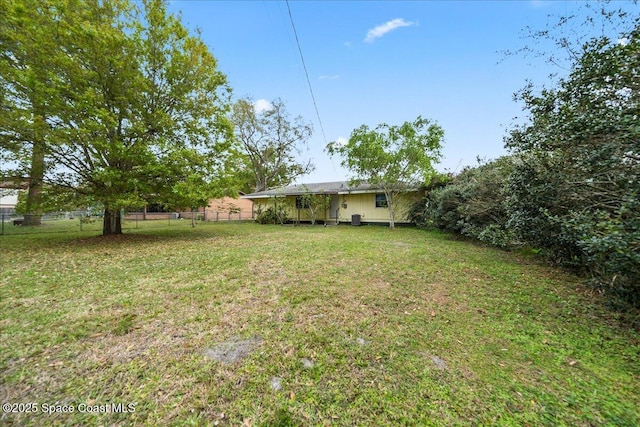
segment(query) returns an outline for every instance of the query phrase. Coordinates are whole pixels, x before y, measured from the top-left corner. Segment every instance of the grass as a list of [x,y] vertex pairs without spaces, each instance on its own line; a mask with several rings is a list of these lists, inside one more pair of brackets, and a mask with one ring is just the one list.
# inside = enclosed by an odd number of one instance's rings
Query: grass
[[[4,235],[28,235],[62,233],[85,233],[98,234],[102,232],[103,222],[101,217],[84,218],[76,217],[68,219],[44,219],[41,225],[36,227],[24,226],[13,226],[13,219],[5,217],[0,219],[5,223],[0,225],[0,238]],[[157,228],[173,228],[171,227],[184,228],[191,227],[191,220],[187,219],[162,219],[145,221],[132,219],[123,220],[122,227],[124,231]]]
[[[448,235],[412,229],[389,230],[382,227],[290,227],[216,223],[187,227],[131,230],[123,236],[95,237],[95,232],[0,237],[0,329],[0,401],[39,404],[37,413],[1,413],[2,425],[234,425],[238,426],[373,425],[640,426],[640,334],[625,327],[574,277],[536,263],[535,259],[451,239]],[[232,337],[245,339],[258,336],[263,340],[246,359],[227,365],[203,356],[207,349]],[[120,404],[134,404],[135,412],[87,413],[84,405]],[[70,404],[75,412],[44,414],[43,409],[61,409]],[[273,390],[271,381],[280,377],[281,390]]]

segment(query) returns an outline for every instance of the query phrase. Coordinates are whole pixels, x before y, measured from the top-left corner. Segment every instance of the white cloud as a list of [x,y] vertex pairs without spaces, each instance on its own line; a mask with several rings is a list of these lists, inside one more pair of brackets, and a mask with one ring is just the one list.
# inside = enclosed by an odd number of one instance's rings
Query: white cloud
[[335,142],[335,144],[337,147],[341,147],[345,146],[348,142],[348,139],[344,137],[338,137]]
[[254,109],[256,113],[259,113],[273,109],[273,105],[268,101],[264,99],[259,99],[254,102]]
[[345,43],[344,41],[344,46],[348,47],[352,47],[352,43],[350,41],[346,41]]
[[375,39],[383,36],[389,32],[401,27],[406,27],[411,26],[416,24],[411,21],[406,21],[401,18],[397,18],[376,27],[368,31],[367,35],[364,41],[367,42],[373,42]]
[[530,3],[530,5],[534,8],[543,8],[548,6],[553,2],[546,0],[531,0]]
[[622,37],[617,40],[617,44],[620,45],[625,46],[629,44],[629,39],[626,37]]
[[319,76],[319,80],[335,80],[340,78],[340,75],[336,75],[338,74],[334,75],[323,75]]

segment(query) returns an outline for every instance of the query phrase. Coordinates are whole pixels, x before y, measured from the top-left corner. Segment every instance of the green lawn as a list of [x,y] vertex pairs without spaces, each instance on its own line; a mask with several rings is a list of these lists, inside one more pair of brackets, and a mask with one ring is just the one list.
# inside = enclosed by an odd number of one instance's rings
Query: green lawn
[[[92,234],[101,233],[103,224],[101,217],[84,218],[84,222],[80,217],[75,216],[71,219],[46,219],[42,221],[42,225],[37,227],[13,226],[13,219],[5,218],[3,226],[0,230],[0,236],[5,235],[43,234],[64,233],[78,233],[87,232]],[[143,221],[141,220],[129,219],[122,222],[123,230],[130,230],[156,228],[191,227],[191,219],[168,219]]]
[[[388,230],[382,227],[291,227],[209,223],[196,226],[130,230],[123,236],[103,238],[84,232],[0,237],[0,333],[0,397],[3,403],[36,403],[36,413],[0,413],[1,425],[461,425],[640,426],[640,335],[620,325],[615,316],[574,277],[538,264],[531,258],[455,240],[446,235],[413,229]],[[206,350],[232,337],[261,340],[243,360],[227,364],[205,357]],[[90,413],[84,407],[119,403],[132,404],[133,413]],[[74,413],[42,413],[65,408],[74,408]]]

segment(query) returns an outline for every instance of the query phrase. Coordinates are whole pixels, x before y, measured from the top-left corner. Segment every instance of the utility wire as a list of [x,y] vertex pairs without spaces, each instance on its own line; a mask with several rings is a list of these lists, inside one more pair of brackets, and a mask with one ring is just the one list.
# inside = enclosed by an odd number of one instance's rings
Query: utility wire
[[305,74],[317,117],[320,125],[321,132],[326,146],[327,140],[322,123],[314,94],[306,65],[302,51],[294,22],[290,8],[288,0],[285,0],[287,7],[289,16],[293,30],[296,42],[301,59]]

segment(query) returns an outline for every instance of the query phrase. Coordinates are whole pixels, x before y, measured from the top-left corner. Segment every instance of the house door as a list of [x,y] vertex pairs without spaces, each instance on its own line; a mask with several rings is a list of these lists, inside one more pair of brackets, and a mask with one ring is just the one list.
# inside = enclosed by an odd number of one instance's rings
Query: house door
[[331,194],[330,211],[329,218],[332,219],[336,220],[338,219],[339,207],[340,206],[339,201],[339,195],[335,194],[333,194],[332,196]]

